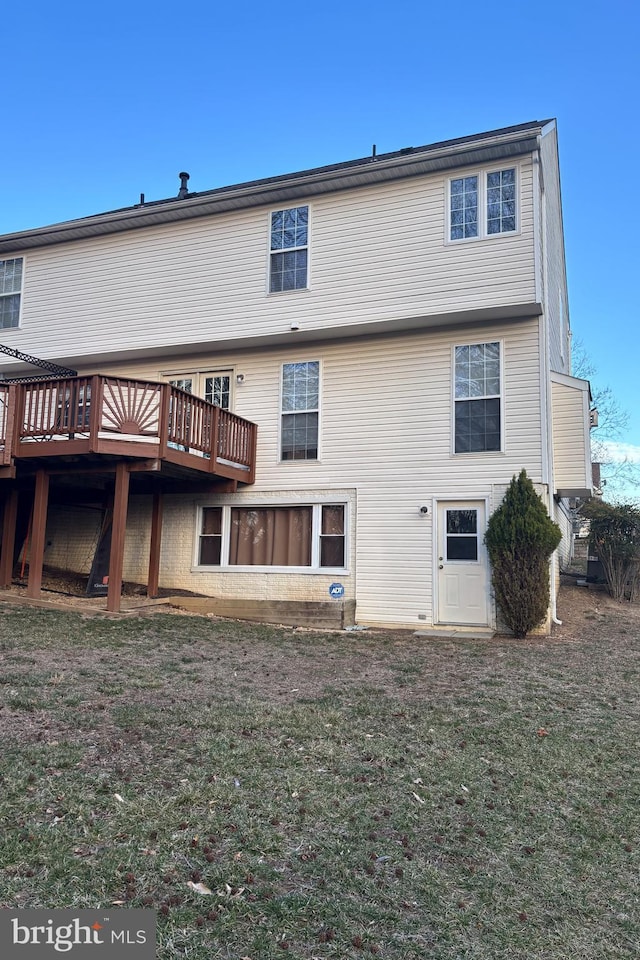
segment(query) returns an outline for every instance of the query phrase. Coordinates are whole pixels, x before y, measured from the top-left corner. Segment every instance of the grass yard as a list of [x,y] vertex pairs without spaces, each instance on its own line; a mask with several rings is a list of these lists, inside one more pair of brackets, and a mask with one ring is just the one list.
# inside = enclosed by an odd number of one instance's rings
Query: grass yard
[[380,632],[321,634],[173,615],[115,619],[5,605],[0,606],[0,907],[151,907],[158,913],[158,959],[381,958],[622,960],[640,955],[638,723],[640,615],[575,587],[563,595],[569,619],[551,640],[444,641]]

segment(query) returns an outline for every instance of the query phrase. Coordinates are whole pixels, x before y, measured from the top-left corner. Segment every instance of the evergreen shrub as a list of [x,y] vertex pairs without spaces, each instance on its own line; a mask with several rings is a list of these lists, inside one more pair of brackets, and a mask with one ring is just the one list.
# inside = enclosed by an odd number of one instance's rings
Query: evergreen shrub
[[544,621],[549,607],[549,559],[561,540],[561,529],[551,519],[543,502],[536,492],[532,483],[523,468],[518,477],[514,476],[501,504],[489,520],[485,540],[492,567],[492,582],[496,599],[506,624],[519,639]]

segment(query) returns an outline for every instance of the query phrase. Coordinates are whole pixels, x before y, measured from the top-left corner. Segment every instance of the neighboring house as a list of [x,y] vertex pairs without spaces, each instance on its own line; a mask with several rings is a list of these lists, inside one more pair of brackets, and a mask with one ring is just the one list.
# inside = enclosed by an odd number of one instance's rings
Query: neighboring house
[[[328,607],[336,621],[404,628],[493,629],[496,621],[483,534],[513,475],[524,467],[570,543],[571,517],[562,500],[590,494],[588,383],[570,376],[570,339],[555,121],[543,121],[210,191],[188,192],[184,173],[179,197],[0,237],[0,339],[7,347],[70,367],[80,375],[4,386],[0,392],[1,486],[6,501],[1,582],[8,583],[21,540],[20,517],[33,506],[29,593],[39,594],[42,562],[88,573],[107,508],[114,508],[108,607],[117,610],[122,577],[160,588],[185,589],[218,598],[221,611],[250,609],[287,622],[315,622]],[[8,379],[27,375],[25,366],[0,354],[0,369]]]

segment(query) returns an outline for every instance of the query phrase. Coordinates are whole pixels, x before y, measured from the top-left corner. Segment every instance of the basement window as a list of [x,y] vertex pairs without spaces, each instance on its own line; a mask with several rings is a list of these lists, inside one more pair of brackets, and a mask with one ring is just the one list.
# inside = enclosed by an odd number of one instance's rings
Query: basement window
[[205,506],[200,509],[197,566],[202,567],[243,568],[277,568],[285,570],[344,570],[346,562],[346,519],[347,511],[345,503],[316,503],[279,506]]

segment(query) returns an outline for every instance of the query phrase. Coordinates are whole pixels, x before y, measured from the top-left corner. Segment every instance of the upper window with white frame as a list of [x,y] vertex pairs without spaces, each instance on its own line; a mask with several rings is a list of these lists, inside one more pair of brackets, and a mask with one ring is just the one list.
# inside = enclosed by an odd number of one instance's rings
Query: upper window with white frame
[[462,177],[454,178],[449,181],[449,240],[454,241],[494,236],[498,234],[516,232],[518,228],[517,217],[517,182],[516,167],[499,170],[494,170]]
[[270,272],[269,289],[271,293],[303,289],[308,286],[308,256],[309,210],[308,205],[272,211],[270,222]]
[[499,342],[455,346],[454,426],[455,434],[454,450],[456,454],[498,451],[502,450],[501,417],[501,362]]
[[22,288],[23,264],[23,258],[0,260],[0,329],[19,327]]
[[281,454],[281,460],[318,460],[319,406],[319,361],[284,363],[282,377]]

